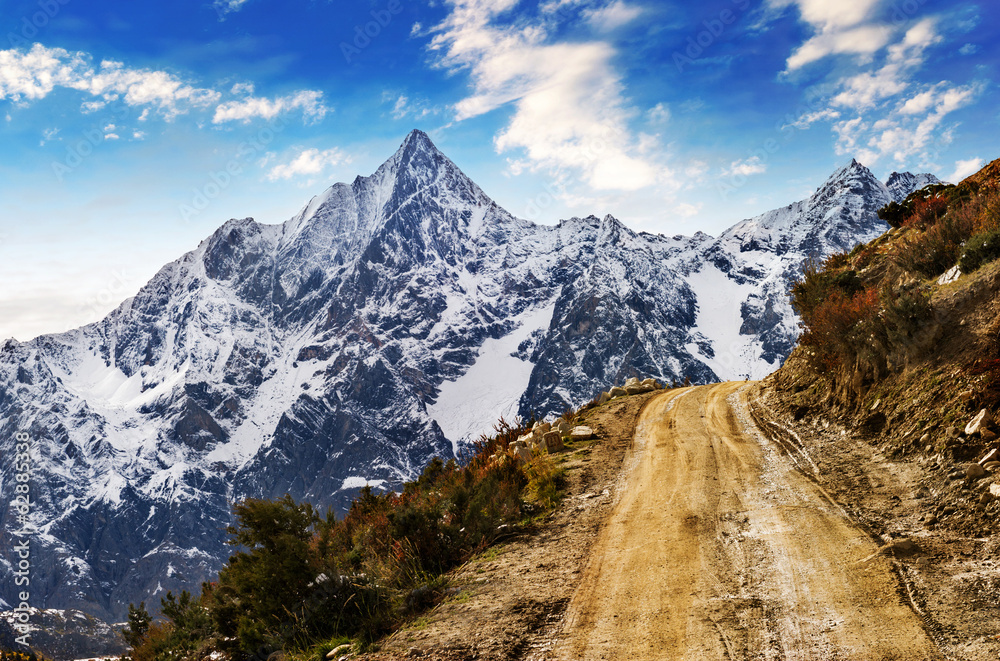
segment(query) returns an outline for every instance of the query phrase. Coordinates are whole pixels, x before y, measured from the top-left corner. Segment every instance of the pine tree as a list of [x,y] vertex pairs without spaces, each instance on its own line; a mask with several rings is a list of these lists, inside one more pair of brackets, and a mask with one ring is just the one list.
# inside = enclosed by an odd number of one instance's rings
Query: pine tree
[[129,647],[134,649],[139,646],[149,629],[151,622],[151,616],[146,610],[144,602],[141,602],[139,606],[137,607],[130,603],[128,613],[128,628],[123,631],[122,635]]

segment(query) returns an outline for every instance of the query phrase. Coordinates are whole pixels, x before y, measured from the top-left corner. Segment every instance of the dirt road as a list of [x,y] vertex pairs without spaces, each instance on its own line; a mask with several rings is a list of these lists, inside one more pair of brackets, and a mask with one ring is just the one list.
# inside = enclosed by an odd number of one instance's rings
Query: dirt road
[[612,514],[594,548],[581,583],[568,608],[561,639],[551,657],[561,659],[720,659],[909,660],[943,658],[926,634],[917,616],[905,605],[889,561],[876,553],[876,546],[819,487],[796,470],[782,453],[753,430],[741,399],[742,382],[668,392],[649,403],[640,421]]

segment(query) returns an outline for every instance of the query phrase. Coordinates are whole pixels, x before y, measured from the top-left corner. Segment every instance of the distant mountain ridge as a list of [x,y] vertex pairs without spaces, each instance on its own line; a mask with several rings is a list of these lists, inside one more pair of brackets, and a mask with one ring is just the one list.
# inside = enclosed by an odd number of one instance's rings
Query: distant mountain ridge
[[[537,226],[502,209],[416,130],[374,174],[328,188],[283,225],[262,225],[250,219],[228,221],[195,249],[165,267],[135,295],[99,323],[22,343],[10,340],[0,350],[0,459],[2,479],[13,480],[10,440],[16,431],[30,430],[36,443],[33,567],[40,607],[76,609],[120,620],[129,601],[153,603],[164,593],[210,578],[230,552],[223,542],[233,500],[284,495],[342,509],[365,483],[391,487],[417,474],[429,458],[460,453],[462,440],[487,430],[499,416],[557,413],[632,375],[699,382],[764,375],[778,367],[799,333],[784,293],[805,260],[849,249],[887,229],[874,212],[933,176],[893,173],[887,187],[856,161],[839,170],[809,199],[739,223],[719,236],[667,237],[634,232],[611,216],[567,219],[554,226]],[[0,557],[0,594],[9,604],[15,591],[10,560]],[[3,529],[16,529],[5,506]]]

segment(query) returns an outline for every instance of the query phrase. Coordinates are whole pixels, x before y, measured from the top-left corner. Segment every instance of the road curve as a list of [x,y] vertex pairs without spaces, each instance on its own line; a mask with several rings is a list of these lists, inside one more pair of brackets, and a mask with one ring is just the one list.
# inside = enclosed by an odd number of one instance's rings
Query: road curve
[[612,514],[593,550],[582,581],[569,606],[560,639],[550,656],[555,659],[688,659],[920,660],[944,658],[922,628],[919,618],[903,602],[889,560],[875,554],[876,546],[819,487],[794,469],[789,461],[748,423],[741,382],[668,391],[650,402],[641,416]]

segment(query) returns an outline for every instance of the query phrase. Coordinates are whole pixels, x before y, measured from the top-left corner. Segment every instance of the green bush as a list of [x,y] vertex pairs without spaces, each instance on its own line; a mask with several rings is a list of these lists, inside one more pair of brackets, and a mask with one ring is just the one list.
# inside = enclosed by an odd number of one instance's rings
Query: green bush
[[858,277],[856,271],[850,270],[837,272],[831,267],[832,259],[822,266],[814,261],[807,262],[803,268],[803,277],[791,287],[791,306],[796,312],[807,324],[813,313],[818,307],[828,300],[832,293],[839,292],[850,299],[856,294],[864,290],[864,286]]
[[959,264],[962,273],[969,273],[1000,257],[1000,230],[991,230],[977,234],[968,240]]
[[925,231],[917,231],[912,237],[902,242],[893,255],[894,262],[904,270],[927,277],[937,277],[955,265],[962,253],[962,246],[975,230],[975,220],[963,214],[949,214]]
[[894,291],[883,291],[883,301],[885,306],[880,316],[881,322],[885,329],[886,337],[889,346],[897,349],[904,348],[910,345],[927,322],[933,315],[929,292],[919,288],[904,288]]
[[893,228],[898,228],[902,226],[906,220],[908,220],[912,214],[912,205],[908,206],[895,201],[892,201],[887,205],[879,209],[877,213],[878,217],[886,222]]

